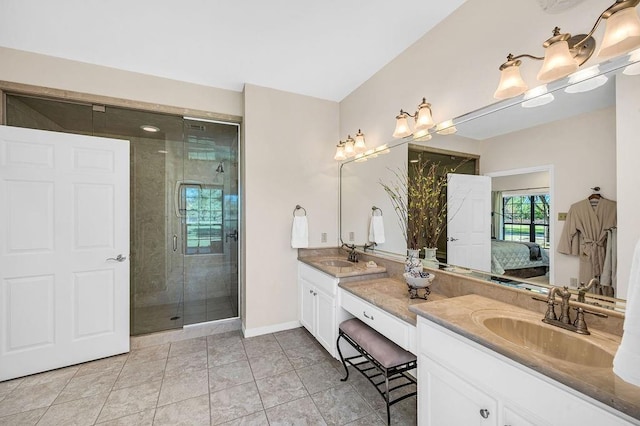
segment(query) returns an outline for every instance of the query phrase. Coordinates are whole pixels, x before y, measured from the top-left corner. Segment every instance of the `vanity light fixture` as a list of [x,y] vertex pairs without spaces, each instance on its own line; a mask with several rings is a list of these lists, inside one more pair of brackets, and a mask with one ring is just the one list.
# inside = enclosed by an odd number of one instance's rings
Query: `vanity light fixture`
[[545,84],[534,88],[525,93],[524,98],[524,102],[521,103],[521,106],[525,108],[531,108],[540,106],[545,105],[551,102],[555,99],[552,93],[547,93],[547,85]]
[[553,32],[553,36],[544,42],[545,53],[544,58],[527,54],[516,55],[508,54],[506,62],[500,66],[501,76],[498,87],[494,94],[495,99],[505,99],[517,96],[527,91],[527,86],[521,77],[519,68],[522,63],[521,58],[527,58],[537,60],[543,60],[543,64],[537,75],[538,81],[547,82],[559,79],[573,73],[590,58],[595,50],[596,44],[593,34],[603,20],[606,22],[605,32],[598,56],[603,57],[609,57],[616,56],[636,48],[640,47],[640,19],[635,9],[640,0],[617,0],[614,4],[601,13],[589,33],[573,36],[568,33],[561,33],[560,28],[556,27]]
[[160,130],[158,127],[146,124],[147,125],[141,125],[140,128],[146,132],[155,133],[159,132]]
[[[422,102],[418,105],[418,109],[413,115],[408,113],[401,109],[399,114],[396,118],[396,126],[393,135],[394,138],[402,138],[407,137],[413,134],[416,139],[427,135],[429,130],[435,125],[432,117],[431,104],[426,102],[426,98],[423,97]],[[412,116],[415,120],[415,130],[412,132],[408,123],[408,118]]]
[[448,135],[453,134],[457,132],[457,129],[453,123],[454,122],[450,119],[439,123],[436,127],[436,133],[437,133],[441,135]]
[[354,140],[349,134],[345,141],[340,141],[336,147],[336,152],[333,158],[338,161],[343,161],[347,159],[363,153],[367,150],[364,135],[359,128]]
[[593,90],[603,85],[607,82],[608,78],[606,75],[599,75],[600,73],[599,65],[596,65],[579,71],[569,76],[569,86],[565,88],[565,93],[579,93]]

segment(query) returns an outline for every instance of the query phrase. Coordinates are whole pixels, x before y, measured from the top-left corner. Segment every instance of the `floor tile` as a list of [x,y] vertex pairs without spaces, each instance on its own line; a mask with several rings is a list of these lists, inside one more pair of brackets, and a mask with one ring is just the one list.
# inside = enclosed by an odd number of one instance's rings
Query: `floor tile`
[[113,387],[117,389],[134,386],[145,383],[154,382],[163,379],[166,363],[166,359],[162,359],[143,363],[125,364],[125,365]]
[[279,374],[293,370],[293,367],[286,356],[283,352],[277,352],[262,356],[248,359],[255,378],[258,379]]
[[94,423],[100,412],[106,400],[106,394],[103,394],[50,406],[37,424],[41,426],[53,426],[57,425],[76,426],[90,425]]
[[131,351],[126,362],[125,366],[133,364],[144,363],[157,360],[167,359],[170,347],[170,343],[133,350]]
[[184,400],[157,408],[153,425],[179,426],[206,425],[210,424],[210,417],[209,396],[206,394],[199,397]]
[[384,421],[379,418],[377,414],[371,414],[369,415],[349,423],[344,426],[386,426],[386,416]]
[[170,345],[169,357],[173,357],[185,355],[201,351],[207,351],[207,346],[206,337],[198,338],[175,342]]
[[300,346],[306,345],[313,344],[315,339],[308,333],[306,329],[301,327],[295,329],[274,333],[274,336],[277,340],[282,348],[286,350]]
[[65,377],[57,380],[48,382],[40,385],[30,386],[19,386],[4,398],[0,403],[0,417],[49,406],[55,400],[69,380]]
[[242,333],[239,331],[231,331],[229,332],[221,333],[213,335],[207,336],[207,346],[209,349],[214,348],[218,348],[230,346],[234,344],[243,340]]
[[124,416],[117,419],[112,420],[100,423],[96,423],[102,426],[151,426],[153,423],[156,409],[150,409],[144,411]]
[[[393,405],[390,410],[391,416],[391,425],[404,426],[410,426],[417,425],[417,400],[415,396],[414,397],[408,398]],[[386,423],[386,404],[376,410],[379,417]]]
[[73,367],[68,367],[49,371],[25,377],[19,386],[20,387],[27,387],[46,384],[52,382],[60,382],[66,380],[66,382],[70,381],[72,377],[76,374],[80,367],[72,366]]
[[22,378],[17,378],[19,379],[10,380],[2,382],[0,382],[0,401],[3,398],[20,385],[24,379]]
[[98,422],[115,419],[146,410],[148,409],[155,408],[161,385],[161,380],[156,382],[146,383],[139,385],[116,390],[111,392],[98,418]]
[[301,425],[310,426],[326,426],[326,423],[310,397],[304,397],[304,398],[286,403],[266,410],[267,417],[271,426],[297,426]]
[[252,382],[254,379],[248,360],[244,360],[220,366],[216,366],[209,369],[209,387],[211,392],[227,388],[241,384]]
[[342,425],[372,414],[373,410],[355,390],[351,385],[342,385],[312,395],[310,396],[325,420],[330,425]]
[[123,354],[86,363],[79,366],[79,369],[74,378],[90,374],[105,373],[119,373],[124,365],[128,358],[128,354]]
[[208,358],[209,366],[219,366],[242,360],[246,360],[247,358],[242,342],[239,339],[237,342],[224,346],[213,346],[208,348]]
[[207,369],[208,363],[208,355],[206,350],[175,357],[168,358],[165,370],[165,378],[190,372],[205,369]]
[[301,398],[308,395],[307,391],[295,371],[291,371],[280,375],[267,377],[262,379],[256,380],[256,382],[264,407],[268,408]]
[[263,356],[270,353],[281,352],[282,350],[278,342],[272,334],[264,335],[250,338],[243,340],[243,342],[247,356],[250,358],[254,357]]
[[209,390],[208,373],[207,369],[200,370],[174,376],[163,380],[158,402],[158,406],[174,403],[183,400],[188,399],[202,395],[208,394]]
[[295,369],[300,369],[331,359],[329,354],[325,349],[321,349],[314,345],[300,345],[294,348],[285,349],[285,354]]
[[296,371],[309,393],[312,394],[343,384],[340,380],[343,376],[330,362],[322,362]]
[[269,426],[265,411],[259,411],[259,412],[237,419],[233,420],[229,422],[222,423],[222,426]]
[[46,406],[45,408],[40,408],[20,413],[4,417],[0,417],[0,426],[32,426],[36,425],[38,421],[47,410]]
[[210,394],[211,420],[213,425],[219,424],[255,413],[264,409],[255,383],[251,382],[215,392]]
[[111,390],[118,377],[118,372],[108,372],[106,373],[98,373],[79,376],[74,377],[66,386],[58,396],[54,402],[57,404],[100,394],[108,394]]

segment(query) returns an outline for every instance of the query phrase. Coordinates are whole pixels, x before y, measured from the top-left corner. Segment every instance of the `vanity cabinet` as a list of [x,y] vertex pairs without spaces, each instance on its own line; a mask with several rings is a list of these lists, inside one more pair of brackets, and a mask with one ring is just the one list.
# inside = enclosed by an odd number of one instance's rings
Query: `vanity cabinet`
[[612,426],[636,424],[640,422],[524,366],[422,317],[418,317],[418,422],[420,426],[437,426],[445,424],[516,426],[543,425],[603,425]]
[[336,311],[336,295],[339,280],[321,272],[303,263],[299,263],[298,272],[300,314],[299,315],[300,322],[334,358],[336,355],[337,324]]
[[339,289],[340,301],[340,305],[342,308],[404,349],[415,354],[416,352],[416,327],[399,319],[376,306],[358,297],[347,291]]

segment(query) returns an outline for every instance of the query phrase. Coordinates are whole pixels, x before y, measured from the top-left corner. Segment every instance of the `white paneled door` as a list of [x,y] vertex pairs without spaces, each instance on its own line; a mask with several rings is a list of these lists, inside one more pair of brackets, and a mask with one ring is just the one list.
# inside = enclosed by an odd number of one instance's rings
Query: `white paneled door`
[[491,272],[491,178],[486,176],[455,174],[449,174],[447,189],[447,263],[452,265],[461,266],[487,272]]
[[0,381],[126,352],[129,348],[129,141],[0,126]]

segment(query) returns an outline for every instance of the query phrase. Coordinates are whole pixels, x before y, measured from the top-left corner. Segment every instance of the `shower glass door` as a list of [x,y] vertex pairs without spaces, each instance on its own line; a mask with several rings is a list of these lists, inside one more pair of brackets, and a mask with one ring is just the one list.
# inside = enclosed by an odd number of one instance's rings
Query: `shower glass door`
[[238,136],[238,126],[233,124],[189,119],[184,120],[185,145],[184,179],[179,186],[179,197],[183,214],[180,238],[184,255],[184,324],[190,324],[229,318],[238,317]]

